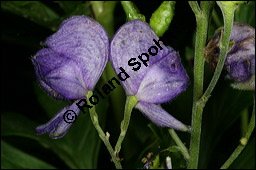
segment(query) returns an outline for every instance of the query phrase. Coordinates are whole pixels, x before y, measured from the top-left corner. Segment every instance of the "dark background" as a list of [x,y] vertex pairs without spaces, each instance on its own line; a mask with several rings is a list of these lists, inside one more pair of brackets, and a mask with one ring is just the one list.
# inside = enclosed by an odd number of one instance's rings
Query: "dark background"
[[[1,169],[16,168],[114,168],[114,164],[110,160],[110,156],[105,147],[100,141],[88,115],[80,115],[65,137],[57,140],[50,139],[48,135],[36,136],[34,128],[48,121],[62,108],[69,104],[52,98],[41,89],[36,79],[32,63],[30,59],[42,46],[39,44],[54,32],[52,28],[56,29],[61,21],[72,14],[84,14],[93,17],[90,5],[86,2],[36,2],[38,14],[43,11],[45,6],[58,14],[59,18],[48,23],[34,20],[24,14],[17,12],[33,6],[35,4],[27,4],[23,5],[13,2],[1,1],[1,113]],[[233,89],[229,86],[230,82],[222,75],[204,110],[199,168],[219,168],[231,154],[239,143],[240,138],[244,135],[246,127],[252,111],[253,95],[252,91],[241,91]],[[169,29],[162,37],[165,44],[169,45],[180,53],[182,62],[189,75],[191,81],[188,89],[172,101],[161,106],[179,120],[189,125],[191,121],[193,73],[193,65],[194,45],[196,20],[187,2],[177,2],[175,8],[175,15]],[[149,121],[137,110],[133,110],[131,121],[120,155],[124,159],[122,163],[124,168],[141,168],[145,165],[140,160],[152,151],[154,156],[159,155],[162,164],[166,155],[171,156],[174,168],[183,168],[185,164],[180,153],[169,148],[175,145],[166,129],[157,127]],[[110,141],[114,145],[119,135],[119,127],[122,117],[122,113],[116,113],[117,108],[123,108],[125,97],[120,86],[118,92],[112,94],[97,105],[97,111],[104,129],[111,134]],[[255,168],[255,138],[253,134],[245,149],[234,163],[232,168]],[[235,20],[247,23],[255,28],[255,3],[251,2],[247,5],[241,5],[236,14]],[[152,13],[162,2],[134,2],[141,13],[145,15],[148,23]],[[114,12],[114,31],[127,21],[121,4],[117,3]],[[214,9],[216,17],[211,20],[208,34],[210,38],[218,27],[222,25],[222,16],[217,4]],[[205,69],[205,88],[209,83],[213,73],[206,62]],[[184,143],[189,147],[189,133],[177,132]],[[119,103],[113,102],[112,98],[116,98]],[[98,84],[104,83],[101,78]],[[80,9],[83,5],[85,10]],[[63,8],[62,5],[70,8]]]

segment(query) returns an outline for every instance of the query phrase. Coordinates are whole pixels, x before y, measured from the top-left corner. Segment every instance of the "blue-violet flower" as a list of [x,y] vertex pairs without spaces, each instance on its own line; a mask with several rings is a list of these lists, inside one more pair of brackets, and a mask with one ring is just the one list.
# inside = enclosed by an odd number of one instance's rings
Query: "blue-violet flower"
[[[232,87],[239,89],[248,90],[255,90],[255,29],[247,24],[235,22],[231,33],[230,42],[230,49],[226,57],[225,64],[225,68],[227,72],[227,78],[233,80]],[[215,70],[217,64],[220,51],[219,47],[220,43],[221,32],[223,31],[223,26],[217,30],[217,32],[210,40],[205,49],[205,57],[207,62],[209,62],[213,70]]]
[[[109,41],[107,33],[102,26],[95,21],[85,16],[74,16],[63,21],[56,33],[48,37],[44,44],[47,48],[40,49],[32,59],[38,81],[45,91],[55,98],[65,100],[75,100],[84,98],[88,91],[93,89],[102,73],[108,60],[109,46]],[[74,110],[78,115],[79,111],[75,101],[73,104],[63,109],[53,118],[47,123],[36,128],[37,134],[42,134],[50,131],[50,138],[60,138],[65,135],[72,123],[68,123],[63,120],[63,115],[66,110]]]
[[188,132],[189,128],[173,117],[159,106],[158,104],[168,102],[185,90],[189,83],[189,78],[185,70],[181,64],[179,54],[173,49],[164,45],[147,23],[136,19],[124,24],[117,32],[111,41],[110,50],[110,60],[117,74],[121,71],[124,73],[121,82],[125,90],[127,95],[137,96],[136,97],[138,101],[135,107],[141,111],[146,117],[159,126],[172,128]]

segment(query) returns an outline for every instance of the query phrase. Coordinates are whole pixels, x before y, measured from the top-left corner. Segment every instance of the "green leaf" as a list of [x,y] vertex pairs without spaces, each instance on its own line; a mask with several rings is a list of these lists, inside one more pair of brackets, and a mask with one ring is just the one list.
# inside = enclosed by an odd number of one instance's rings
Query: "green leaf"
[[77,1],[73,2],[75,1],[70,2],[72,1],[58,1],[59,5],[66,11],[66,14],[61,17],[61,20],[63,20],[71,16],[78,15],[83,15],[88,16],[92,18],[95,17],[92,14],[92,10],[89,2],[84,2],[84,3]]
[[180,147],[175,145],[176,146],[172,146],[166,149],[170,152],[180,152],[181,151]]
[[255,2],[253,1],[251,1],[247,4],[240,5],[236,10],[235,13],[235,21],[237,22],[241,22],[246,23],[252,26],[253,27],[255,27]]
[[54,2],[58,3],[61,8],[67,13],[71,13],[78,7],[84,4],[83,3],[82,1],[56,1]]
[[4,169],[46,169],[52,169],[56,168],[54,167],[53,166],[26,153],[22,151],[21,151],[14,147],[1,140],[1,168]]
[[[85,114],[80,113],[80,115],[73,125],[71,127],[69,131],[63,138],[55,140],[49,138],[48,134],[38,136],[35,132],[35,128],[41,124],[36,123],[20,114],[14,113],[2,113],[1,116],[1,130],[2,136],[20,136],[29,138],[37,141],[44,147],[51,150],[57,154],[66,164],[68,166],[71,168],[97,168],[97,163],[100,146],[101,142],[95,129],[91,122],[89,114],[83,115]],[[45,121],[48,121],[61,109],[68,104],[65,102],[58,101],[53,99],[46,93],[36,85],[35,89],[40,103],[44,109],[40,112],[36,113],[40,116],[40,114],[47,113],[50,118]],[[99,114],[100,124],[104,127],[106,115],[106,111],[108,106],[107,99],[102,99],[96,107],[97,111]],[[42,124],[47,122],[42,122]]]
[[26,117],[21,114],[7,112],[1,114],[1,136],[18,136],[25,137],[36,140],[38,139],[35,133],[35,131],[36,123],[31,120],[27,119]]
[[54,151],[61,159],[65,161],[66,164],[70,167],[76,167],[72,157],[69,153],[67,142],[65,142],[65,139],[60,141],[49,139],[48,135],[40,136],[36,135],[35,131],[35,127],[39,126],[39,125],[23,116],[22,114],[14,113],[4,113],[2,114],[1,115],[1,132],[2,136],[17,136],[24,137],[38,141],[41,145],[48,149],[50,149]]
[[149,168],[152,169],[163,169],[161,168],[160,167],[160,162],[159,155],[157,155],[154,160],[153,162],[153,166]]
[[41,2],[35,1],[5,1],[1,2],[1,8],[12,13],[28,19],[36,23],[52,30],[56,30],[58,25],[60,23],[58,14],[48,7]]

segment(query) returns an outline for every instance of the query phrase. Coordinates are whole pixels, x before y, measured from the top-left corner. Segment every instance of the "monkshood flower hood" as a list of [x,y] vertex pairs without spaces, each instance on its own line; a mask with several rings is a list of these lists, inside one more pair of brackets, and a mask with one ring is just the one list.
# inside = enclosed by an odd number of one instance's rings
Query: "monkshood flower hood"
[[[249,90],[255,90],[255,29],[247,24],[243,23],[234,22],[233,27],[231,34],[230,41],[230,50],[226,57],[225,64],[225,68],[227,72],[226,77],[234,82],[230,85],[236,89]],[[205,49],[205,55],[206,61],[210,63],[211,66],[215,71],[220,53],[220,48],[219,48],[221,36],[223,30],[223,26],[217,30],[215,35],[211,38]]]
[[[164,45],[147,23],[136,19],[128,22],[119,29],[111,41],[110,50],[110,61],[117,74],[122,70],[126,72],[129,77],[125,81],[121,81],[127,95],[136,96],[138,101],[135,107],[141,111],[144,115],[158,126],[172,128],[183,131],[188,131],[189,128],[173,117],[159,106],[155,104],[164,103],[170,101],[186,89],[189,83],[189,78],[187,75],[185,70],[181,64],[179,54],[173,49]],[[154,45],[156,47],[149,48]]]
[[80,99],[84,98],[88,91],[93,89],[101,75],[105,67],[108,60],[109,46],[109,41],[107,33],[102,26],[90,18],[83,16],[74,16],[63,21],[58,30],[58,31],[48,38],[44,44],[46,47],[37,52],[35,56],[32,59],[38,80],[43,89],[52,96],[58,99],[67,100],[77,100],[71,105],[66,107],[56,114],[57,115],[47,123],[36,128],[36,133],[41,134],[49,132],[51,138],[57,139],[62,137],[66,134],[72,123],[65,122],[62,115],[68,110],[72,110],[78,114],[79,110],[75,103]]

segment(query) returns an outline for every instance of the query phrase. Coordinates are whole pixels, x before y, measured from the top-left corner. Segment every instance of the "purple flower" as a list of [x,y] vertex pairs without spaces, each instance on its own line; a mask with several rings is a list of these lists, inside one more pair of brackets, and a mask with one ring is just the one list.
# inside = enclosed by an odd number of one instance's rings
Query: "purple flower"
[[[109,46],[109,41],[107,33],[102,26],[90,18],[83,16],[74,16],[63,21],[59,28],[59,30],[48,38],[44,44],[47,48],[40,49],[32,59],[35,69],[37,78],[40,84],[46,92],[47,92],[52,96],[58,99],[69,100],[80,99],[84,98],[88,91],[93,89],[102,73],[108,60]],[[66,109],[76,110],[78,115],[77,105],[73,104],[72,105],[60,111],[52,120],[36,129],[37,133],[40,134],[50,132],[51,137],[56,138],[60,138],[66,133],[70,126],[70,123],[63,122],[63,114]]]
[[[225,64],[225,68],[227,72],[227,78],[233,80],[234,82],[232,86],[239,89],[250,90],[255,90],[255,29],[246,24],[242,23],[235,22],[232,30],[230,40],[230,44],[231,48],[226,57]],[[219,47],[221,31],[224,31],[222,26],[215,35],[211,39],[207,45],[205,49],[205,57],[207,62],[209,62],[213,70],[215,70],[218,60],[220,50]]]
[[[110,50],[110,60],[115,70],[121,77],[122,84],[125,90],[127,95],[136,95],[138,102],[135,107],[137,108],[147,117],[153,122],[159,126],[173,128],[185,131],[189,128],[174,118],[159,106],[154,104],[156,104],[168,102],[185,90],[189,83],[189,79],[184,68],[182,67],[179,54],[170,47],[167,47],[162,43],[154,32],[147,23],[139,20],[132,20],[123,25],[117,32],[111,41]],[[118,73],[122,71],[123,74]]]
[[36,133],[39,135],[49,132],[50,134],[49,136],[54,139],[62,138],[67,132],[70,127],[75,120],[78,115],[69,115],[72,116],[76,116],[71,118],[72,122],[68,123],[65,118],[64,116],[69,116],[64,114],[69,110],[73,110],[72,111],[78,114],[79,113],[79,109],[76,104],[77,101],[71,105],[64,108],[59,112],[48,122],[47,123],[37,127],[36,129]]

